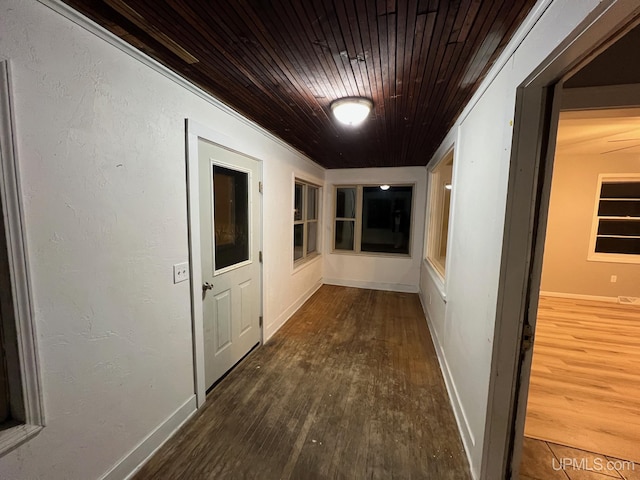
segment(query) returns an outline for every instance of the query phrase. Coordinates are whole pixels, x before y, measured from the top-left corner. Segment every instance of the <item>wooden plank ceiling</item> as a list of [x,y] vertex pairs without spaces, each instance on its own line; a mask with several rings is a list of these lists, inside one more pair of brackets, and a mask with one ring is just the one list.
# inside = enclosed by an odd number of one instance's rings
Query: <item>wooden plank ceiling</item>
[[[206,0],[64,0],[68,4],[292,145],[326,168],[375,167],[425,165],[519,24],[534,5],[534,0]],[[345,96],[364,96],[373,100],[374,111],[364,124],[356,128],[337,125],[330,113],[330,102]]]

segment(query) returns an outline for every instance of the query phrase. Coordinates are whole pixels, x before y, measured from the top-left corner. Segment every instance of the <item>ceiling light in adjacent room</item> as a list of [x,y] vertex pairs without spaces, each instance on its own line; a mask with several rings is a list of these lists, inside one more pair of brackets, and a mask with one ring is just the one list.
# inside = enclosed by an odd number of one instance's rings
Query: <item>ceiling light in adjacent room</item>
[[355,126],[361,124],[369,114],[373,106],[373,102],[367,98],[361,97],[347,97],[336,100],[331,103],[331,109],[337,120],[346,125]]
[[384,191],[388,190],[391,187],[388,185],[380,185],[380,189]]
[[445,183],[444,188],[447,190],[452,190],[452,184],[446,184]]

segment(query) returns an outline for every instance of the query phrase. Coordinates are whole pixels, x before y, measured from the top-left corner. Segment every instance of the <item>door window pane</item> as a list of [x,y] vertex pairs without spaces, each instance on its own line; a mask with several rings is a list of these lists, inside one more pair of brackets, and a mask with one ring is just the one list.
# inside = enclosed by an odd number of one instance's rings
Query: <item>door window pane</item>
[[307,223],[307,254],[309,254],[316,251],[317,245],[317,227],[318,225],[316,221]]
[[394,186],[384,190],[377,187],[363,187],[362,224],[361,251],[372,252],[397,253],[409,254],[410,225],[412,197],[412,186]]
[[248,174],[223,167],[214,165],[213,170],[214,216],[213,220],[214,230],[215,260],[215,269],[219,270],[235,264],[248,260],[249,256],[248,187]]
[[336,198],[336,218],[355,218],[356,194],[356,188],[338,188]]
[[355,222],[351,221],[337,220],[335,226],[335,250],[354,250],[354,228]]
[[294,226],[294,260],[297,260],[303,257],[303,242],[304,228],[304,224],[298,224]]

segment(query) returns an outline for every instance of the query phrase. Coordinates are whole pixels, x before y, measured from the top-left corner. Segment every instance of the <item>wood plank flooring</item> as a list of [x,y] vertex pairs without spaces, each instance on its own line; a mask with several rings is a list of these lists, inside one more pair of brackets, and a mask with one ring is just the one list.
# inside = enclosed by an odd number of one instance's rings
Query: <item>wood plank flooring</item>
[[613,457],[640,463],[640,306],[545,297],[541,297],[537,323],[525,431],[527,436]]
[[267,479],[470,479],[469,469],[423,313],[417,295],[340,287],[325,285],[263,346],[254,352],[209,393],[205,407],[162,448],[135,476],[136,480],[254,478]]

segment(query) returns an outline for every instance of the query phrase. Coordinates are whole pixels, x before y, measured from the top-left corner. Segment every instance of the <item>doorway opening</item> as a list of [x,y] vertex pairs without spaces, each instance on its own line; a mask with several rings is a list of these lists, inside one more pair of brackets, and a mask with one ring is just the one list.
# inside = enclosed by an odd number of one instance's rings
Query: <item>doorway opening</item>
[[[531,369],[520,474],[522,478],[541,480],[572,480],[596,473],[621,478],[640,469],[640,341],[640,160],[640,108],[626,108],[562,111],[560,115],[554,160]],[[639,26],[627,35],[640,34]]]
[[262,195],[260,186],[262,179],[262,162],[247,153],[244,145],[193,121],[187,121],[187,153],[189,236],[194,367],[194,382],[198,408],[204,404],[208,390],[220,380],[263,340],[262,323]]
[[[625,478],[640,468],[640,454],[637,449],[640,439],[640,369],[640,325],[636,322],[640,315],[640,118],[640,69],[625,67],[640,45],[640,26],[635,26],[555,88],[544,177],[540,192],[534,264],[527,308],[529,317],[525,326],[525,356],[522,363],[519,410],[525,437],[515,438],[512,471],[528,480],[572,480],[595,474]],[[526,342],[533,340],[533,354],[526,352]]]

